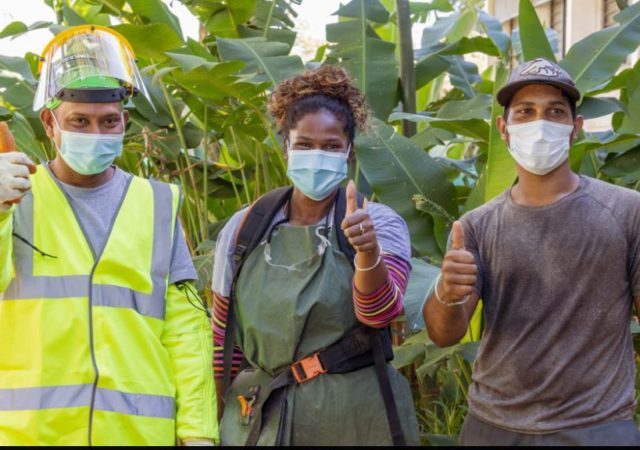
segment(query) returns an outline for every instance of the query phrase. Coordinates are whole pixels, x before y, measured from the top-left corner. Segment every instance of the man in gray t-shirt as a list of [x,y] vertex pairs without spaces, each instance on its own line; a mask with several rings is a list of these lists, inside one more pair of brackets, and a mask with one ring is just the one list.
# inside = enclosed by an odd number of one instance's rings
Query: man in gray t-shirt
[[582,127],[583,119],[574,113],[579,94],[568,74],[556,64],[540,58],[515,67],[507,84],[498,94],[498,100],[505,108],[504,116],[498,119],[498,127],[517,165],[518,184],[490,202],[464,216],[454,224],[441,275],[423,310],[430,337],[440,347],[460,341],[480,297],[483,301],[485,323],[469,393],[469,411],[460,437],[463,445],[615,445],[640,443],[637,428],[632,419],[635,408],[635,365],[630,331],[631,307],[640,303],[640,193],[572,173],[567,157],[570,144]]

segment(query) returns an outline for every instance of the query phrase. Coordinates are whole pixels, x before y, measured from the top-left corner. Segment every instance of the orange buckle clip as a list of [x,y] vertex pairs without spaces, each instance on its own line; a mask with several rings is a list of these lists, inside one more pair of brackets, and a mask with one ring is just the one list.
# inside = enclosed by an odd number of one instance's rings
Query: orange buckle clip
[[241,405],[240,422],[243,425],[249,425],[251,418],[253,414],[253,409],[252,407],[255,400],[255,396],[253,396],[248,399],[242,395],[238,395],[237,398]]
[[319,359],[319,353],[317,352],[312,355],[295,362],[291,366],[292,372],[294,377],[299,384],[302,384],[318,376],[327,372]]

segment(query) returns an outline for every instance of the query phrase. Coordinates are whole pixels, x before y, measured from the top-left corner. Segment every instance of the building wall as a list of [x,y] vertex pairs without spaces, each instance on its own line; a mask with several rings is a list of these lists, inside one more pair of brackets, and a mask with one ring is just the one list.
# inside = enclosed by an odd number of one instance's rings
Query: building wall
[[[554,29],[558,35],[559,45],[559,50],[556,56],[559,61],[571,46],[588,35],[608,26],[616,25],[613,18],[619,11],[615,0],[531,0],[543,26]],[[488,0],[486,6],[489,13],[501,21],[504,31],[509,34],[518,26],[517,21],[519,1],[515,0]],[[603,117],[586,121],[585,128],[590,131],[599,131],[609,129],[611,125],[611,116]],[[620,70],[633,66],[638,59],[639,52],[637,51],[628,57],[625,63]],[[630,4],[640,0],[630,0]],[[616,93],[610,93],[606,95],[616,95]]]

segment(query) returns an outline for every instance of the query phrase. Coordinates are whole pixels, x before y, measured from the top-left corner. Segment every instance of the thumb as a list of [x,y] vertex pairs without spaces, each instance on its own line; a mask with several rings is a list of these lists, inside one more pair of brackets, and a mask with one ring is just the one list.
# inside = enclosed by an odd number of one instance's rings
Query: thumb
[[451,246],[453,250],[460,250],[464,249],[464,229],[462,223],[459,221],[455,221],[452,226],[452,235]]
[[346,190],[346,214],[348,215],[352,214],[356,211],[357,207],[357,194],[354,181],[350,180],[348,183]]

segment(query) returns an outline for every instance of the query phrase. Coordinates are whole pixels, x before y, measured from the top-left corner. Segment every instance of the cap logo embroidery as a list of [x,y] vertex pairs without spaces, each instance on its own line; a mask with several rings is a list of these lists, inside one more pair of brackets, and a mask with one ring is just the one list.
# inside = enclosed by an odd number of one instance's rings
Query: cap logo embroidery
[[535,60],[525,69],[521,72],[521,76],[543,76],[551,78],[555,78],[561,75],[561,73],[559,69],[547,61],[545,60]]

